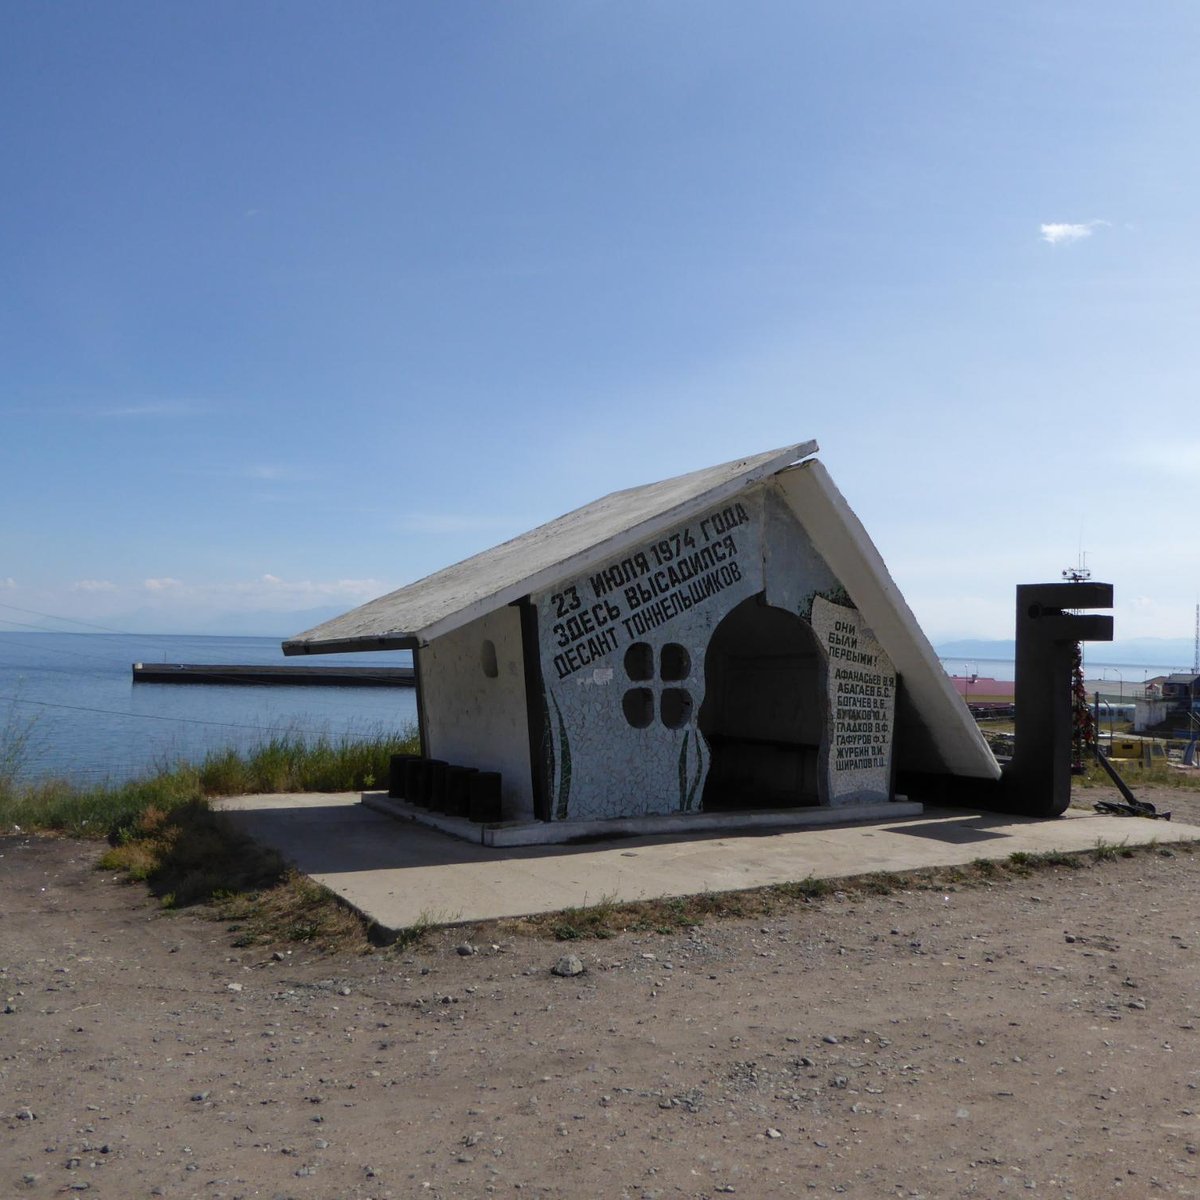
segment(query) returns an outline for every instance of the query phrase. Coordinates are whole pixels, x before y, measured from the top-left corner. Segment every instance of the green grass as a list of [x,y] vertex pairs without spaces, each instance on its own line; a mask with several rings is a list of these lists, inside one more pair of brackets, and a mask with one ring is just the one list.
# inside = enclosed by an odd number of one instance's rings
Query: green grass
[[204,799],[196,767],[183,766],[118,786],[104,785],[82,786],[54,780],[28,785],[17,782],[0,783],[0,833],[18,827],[24,831],[54,832],[86,837],[104,837],[116,834],[150,808],[166,811]]
[[774,886],[774,890],[781,896],[787,899],[804,901],[811,900],[830,894],[836,887],[835,882],[829,879],[808,876],[802,880],[782,883]]
[[1042,852],[1033,852],[1017,851],[1008,856],[1007,865],[1012,872],[1022,875],[1028,874],[1034,870],[1052,867],[1064,867],[1078,870],[1083,864],[1078,852],[1069,852],[1058,850],[1050,850]]
[[549,928],[556,940],[576,940],[582,938],[606,938],[612,936],[614,918],[618,907],[614,898],[605,895],[597,904],[567,908],[555,914]]
[[[386,787],[390,755],[415,752],[415,736],[409,733],[390,735],[381,733],[364,739],[307,738],[299,735],[277,736],[244,753],[232,750],[212,752],[198,764],[184,763],[125,784],[84,786],[57,781],[22,784],[13,769],[0,771],[0,833],[17,826],[26,831],[55,832],[87,837],[117,837],[149,811],[167,813],[186,805],[201,804],[213,797],[251,793],[352,791]],[[0,749],[0,769],[8,760]]]
[[0,793],[12,786],[31,754],[36,732],[36,718],[21,717],[16,698],[10,702],[0,725]]
[[[1150,767],[1144,767],[1139,759],[1115,760],[1113,764],[1121,775],[1132,785],[1150,785],[1186,791],[1200,790],[1200,772],[1186,772],[1170,768],[1164,759],[1156,755]],[[1089,756],[1082,774],[1074,777],[1073,785],[1088,788],[1100,787],[1109,788],[1113,786],[1110,778],[1101,766]]]
[[386,787],[390,755],[397,753],[418,753],[415,735],[388,736],[382,735],[362,740],[318,738],[314,739],[288,735],[274,738],[264,743],[248,756],[229,750],[208,756],[199,769],[200,784],[207,795],[228,795],[273,792],[324,792],[366,790]]
[[1134,854],[1134,850],[1124,842],[1118,843],[1107,842],[1101,839],[1097,843],[1091,853],[1096,860],[1104,862],[1114,861],[1118,858],[1131,858]]

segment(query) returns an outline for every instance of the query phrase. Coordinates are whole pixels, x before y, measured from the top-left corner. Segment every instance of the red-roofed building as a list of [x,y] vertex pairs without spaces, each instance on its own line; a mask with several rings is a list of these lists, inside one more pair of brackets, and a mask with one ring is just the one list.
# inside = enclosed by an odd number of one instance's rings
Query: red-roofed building
[[974,675],[959,676],[951,674],[950,679],[957,693],[969,702],[992,700],[1012,701],[1015,693],[1015,680],[1002,680]]

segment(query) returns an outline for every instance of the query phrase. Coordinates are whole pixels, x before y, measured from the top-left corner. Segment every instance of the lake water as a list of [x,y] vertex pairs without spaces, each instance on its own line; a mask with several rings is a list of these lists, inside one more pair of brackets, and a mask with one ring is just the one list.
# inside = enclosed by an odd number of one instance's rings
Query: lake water
[[0,751],[24,738],[19,776],[31,780],[57,776],[80,783],[125,780],[227,746],[248,749],[277,733],[326,734],[336,738],[403,731],[416,728],[416,694],[412,688],[233,685],[228,686],[131,683],[132,662],[389,666],[410,666],[411,654],[403,652],[319,656],[311,659],[284,659],[278,639],[265,638],[0,632]]
[[[1104,679],[1115,686],[1122,685],[1132,695],[1136,689],[1139,695],[1146,680],[1175,671],[1186,671],[1189,667],[1120,663],[1108,663],[1096,660],[1085,648],[1084,673],[1088,679]],[[1015,661],[1007,659],[941,657],[940,662],[947,674],[961,676],[971,674],[998,680],[1013,680],[1015,676]]]

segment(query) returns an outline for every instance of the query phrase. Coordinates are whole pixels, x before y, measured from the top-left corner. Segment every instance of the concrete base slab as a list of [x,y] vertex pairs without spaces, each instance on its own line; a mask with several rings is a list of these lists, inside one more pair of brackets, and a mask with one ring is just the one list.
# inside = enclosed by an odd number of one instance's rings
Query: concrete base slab
[[412,821],[485,846],[500,847],[566,844],[582,840],[608,839],[640,835],[685,834],[718,830],[731,833],[749,829],[779,829],[888,820],[921,815],[924,805],[901,798],[889,803],[712,813],[674,814],[588,821],[542,821],[481,824],[436,812],[390,797],[384,792],[366,792],[361,801],[368,807],[399,820]]
[[1140,845],[1200,840],[1200,826],[1072,812],[1056,821],[959,810],[928,810],[924,815],[864,824],[766,832],[676,834],[627,838],[582,845],[499,848],[467,843],[414,823],[402,823],[364,806],[360,793],[242,796],[217,802],[249,835],[279,850],[290,861],[388,931],[425,923],[470,922],[585,906],[606,899],[629,901],[751,888],[814,877],[827,878],[965,864],[977,859],[1002,860],[1015,852],[1082,851],[1104,844]]

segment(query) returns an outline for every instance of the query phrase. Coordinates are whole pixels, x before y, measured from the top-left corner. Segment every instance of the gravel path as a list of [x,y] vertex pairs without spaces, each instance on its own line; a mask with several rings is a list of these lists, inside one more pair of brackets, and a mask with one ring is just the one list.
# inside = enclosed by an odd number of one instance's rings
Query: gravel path
[[[717,921],[683,935],[631,935],[567,946],[484,930],[437,933],[421,948],[344,958],[231,946],[237,934],[194,914],[158,912],[141,887],[118,883],[94,868],[99,846],[67,840],[0,838],[0,1196],[193,1197],[752,1197],[845,1195],[854,1197],[1199,1196],[1200,1096],[1197,971],[1200,957],[1200,854],[1164,849],[977,888],[832,897],[764,923]],[[557,978],[550,968],[570,950],[583,960],[584,974]],[[457,952],[466,936],[478,953]]]

